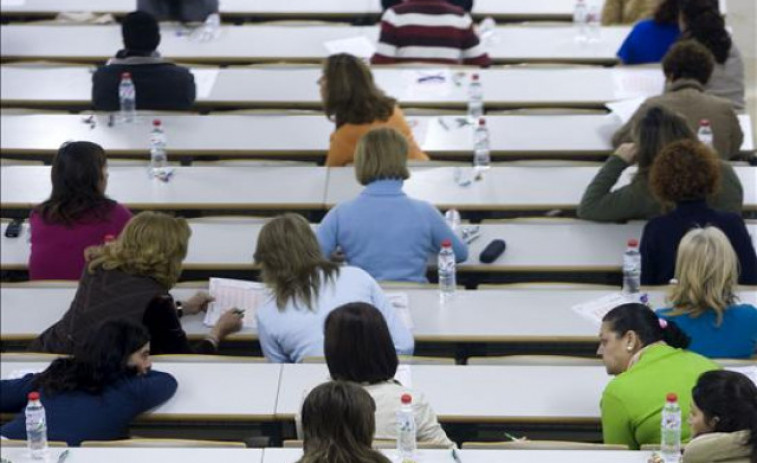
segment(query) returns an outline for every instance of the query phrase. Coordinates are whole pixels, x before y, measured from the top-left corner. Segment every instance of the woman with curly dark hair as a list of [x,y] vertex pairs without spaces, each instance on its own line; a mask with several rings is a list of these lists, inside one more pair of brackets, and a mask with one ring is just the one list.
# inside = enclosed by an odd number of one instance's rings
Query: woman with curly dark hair
[[711,226],[719,228],[728,238],[740,262],[739,284],[757,284],[757,256],[750,236],[743,220],[738,214],[712,210],[704,199],[719,190],[721,181],[719,161],[713,150],[701,143],[689,140],[681,140],[666,146],[655,159],[650,172],[650,186],[653,192],[663,203],[676,205],[670,213],[649,221],[644,228],[640,249],[642,260],[642,284],[651,285],[667,284],[674,276],[676,252],[680,241],[690,229]]

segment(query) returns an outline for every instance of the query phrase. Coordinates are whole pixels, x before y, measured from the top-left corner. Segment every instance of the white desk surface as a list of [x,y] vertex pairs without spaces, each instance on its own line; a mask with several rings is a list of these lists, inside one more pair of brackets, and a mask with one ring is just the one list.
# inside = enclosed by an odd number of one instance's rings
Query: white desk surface
[[[541,105],[584,106],[601,106],[607,102],[629,98],[653,96],[662,93],[664,77],[658,68],[617,67],[540,68],[516,67],[446,71],[442,68],[401,68],[376,66],[373,71],[378,86],[407,106],[426,106],[464,108],[467,104],[467,73],[478,72],[484,89],[484,97],[487,109]],[[229,105],[259,107],[275,105],[321,109],[321,100],[316,83],[322,73],[319,66],[276,67],[272,65],[260,68],[225,68],[217,71],[216,79],[198,87],[197,106],[220,106]],[[0,90],[2,105],[24,104],[89,105],[91,98],[91,68],[86,66],[1,66],[0,74],[3,84]],[[443,84],[418,83],[419,76],[442,75],[445,79]],[[215,72],[206,68],[205,73]]]
[[[568,451],[546,450],[462,450],[458,451],[461,459],[465,463],[604,463],[608,462],[617,463],[646,463],[652,452],[632,451],[582,451],[572,450]],[[269,448],[264,450],[263,463],[292,463],[302,456],[302,449],[277,449]],[[454,463],[449,450],[431,450],[421,449],[419,453],[419,461],[426,463]],[[380,450],[395,462],[396,451],[392,450]]]
[[[247,208],[322,209],[327,169],[316,167],[259,167],[249,168],[208,166],[174,167],[174,174],[168,183],[150,178],[145,166],[127,167],[109,167],[108,195],[129,207],[150,209]],[[25,208],[43,201],[48,197],[51,189],[49,166],[4,166],[0,172],[2,208]]]
[[[379,0],[320,0],[316,3],[311,0],[288,0],[284,2],[271,2],[264,0],[221,0],[219,9],[222,16],[252,15],[262,17],[286,17],[292,15],[316,17],[326,16],[335,17],[379,14],[381,9]],[[575,2],[571,0],[534,0],[526,1],[476,0],[472,14],[507,19],[517,18],[534,19],[548,18],[553,19],[571,19]],[[2,0],[3,15],[40,14],[52,14],[63,11],[90,11],[104,13],[126,14],[134,9],[134,0],[104,0],[94,3],[88,0]],[[725,12],[725,1],[721,0],[721,12]],[[591,4],[601,5],[603,0],[599,0]]]
[[[161,361],[153,363],[153,369],[169,373],[177,379],[179,386],[175,395],[165,403],[143,415],[142,419],[146,421],[184,420],[229,421],[255,421],[272,420],[274,412],[280,377],[280,365],[248,362],[198,363],[166,362]],[[43,371],[50,362],[3,361],[0,365],[0,377],[5,378],[18,371]]]
[[[467,365],[463,366],[410,365],[412,387],[423,392],[441,421],[468,422],[573,422],[596,423],[600,417],[599,402],[604,388],[611,378],[606,372],[604,366],[507,366],[491,365],[481,366]],[[328,370],[325,364],[288,364],[283,366],[276,412],[277,419],[287,419],[292,417],[300,406],[304,392],[329,379]]]
[[[181,463],[206,463],[214,461],[226,463],[258,463],[263,461],[263,449],[198,448],[87,448],[73,447],[68,449],[50,448],[51,462],[56,461],[59,455],[65,450],[69,450],[69,457],[65,460],[74,463],[123,463],[146,462]],[[4,458],[10,459],[14,463],[37,463],[41,460],[32,460],[28,455],[28,450],[24,448],[1,447],[0,454]]]
[[[324,42],[359,37],[364,37],[375,44],[378,38],[378,26],[222,26],[218,40],[200,43],[191,40],[186,36],[178,36],[174,29],[164,27],[159,51],[167,58],[203,62],[266,62],[282,60],[316,62],[329,55]],[[615,63],[617,50],[630,29],[627,25],[601,28],[601,41],[594,43],[578,43],[575,39],[575,30],[569,26],[498,26],[487,50],[495,62],[556,61]],[[106,60],[122,47],[120,25],[89,25],[85,27],[78,25],[6,25],[0,28],[0,49],[3,59],[48,59],[100,61]]]
[[[574,209],[579,203],[586,187],[591,181],[600,167],[570,166],[566,167],[499,166],[488,169],[481,181],[473,181],[469,186],[460,186],[454,181],[456,169],[461,169],[464,179],[471,176],[471,168],[441,167],[415,167],[411,169],[411,177],[404,183],[404,190],[408,196],[427,201],[443,209],[454,207],[461,210],[514,210],[537,209]],[[362,188],[355,179],[353,167],[330,168],[326,196],[326,205],[330,207],[358,195]],[[757,210],[757,168],[748,166],[736,166],[735,170],[742,184],[744,192],[744,210]],[[627,169],[621,177],[617,186],[628,183],[635,169]]]
[[[539,288],[460,290],[451,301],[440,305],[437,289],[412,289],[387,287],[385,291],[407,293],[413,322],[412,333],[417,342],[593,342],[597,340],[597,325],[578,315],[571,309],[573,305],[590,301],[608,294],[609,290],[561,289]],[[29,287],[7,285],[0,287],[0,339],[5,341],[33,339],[63,316],[75,294],[77,282],[65,286]],[[190,338],[200,338],[210,330],[202,324],[202,316],[184,316],[180,322]],[[665,290],[654,289],[649,291],[650,302],[655,308],[664,306]],[[741,301],[757,305],[757,292],[744,289],[739,295]],[[255,340],[257,336],[255,329],[246,328],[232,338],[239,340]],[[198,289],[178,288],[171,291],[177,299],[186,299]],[[30,307],[34,307],[34,317],[28,316]]]
[[[225,115],[139,116],[136,123],[107,126],[107,115],[94,115],[95,127],[83,122],[85,116],[66,114],[37,114],[33,115],[0,115],[0,152],[53,155],[66,140],[85,140],[100,144],[109,155],[148,155],[146,140],[154,117],[160,118],[169,141],[169,154],[224,156],[271,154],[287,158],[302,156],[325,156],[329,147],[329,137],[335,125],[323,115]],[[490,146],[493,154],[547,153],[561,157],[600,153],[606,155],[612,151],[611,136],[622,123],[614,114],[602,115],[490,115],[486,119],[490,132]],[[442,157],[446,154],[470,154],[473,144],[473,131],[464,115],[454,116],[412,116],[408,120],[422,149],[433,157]],[[749,128],[751,121],[747,114],[739,117],[743,127]],[[741,151],[751,151],[751,137],[746,137]],[[548,132],[550,137],[538,136]]]

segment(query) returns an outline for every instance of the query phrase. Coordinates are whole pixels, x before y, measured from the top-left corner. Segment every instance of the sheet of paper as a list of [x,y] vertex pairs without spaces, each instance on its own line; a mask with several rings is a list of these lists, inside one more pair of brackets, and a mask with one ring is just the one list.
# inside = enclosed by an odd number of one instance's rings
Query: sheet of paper
[[341,53],[345,53],[353,55],[357,57],[368,59],[374,54],[376,48],[374,44],[367,38],[363,36],[358,36],[345,39],[341,39],[324,42],[324,44],[330,55]]
[[397,312],[404,325],[410,330],[413,330],[414,325],[409,307],[409,298],[407,293],[401,292],[386,292],[385,295]]
[[757,386],[757,366],[747,365],[748,366],[728,367],[725,369],[743,374],[753,381]]
[[623,304],[635,302],[639,302],[639,297],[618,293],[612,293],[596,299],[572,306],[571,309],[597,326],[601,326],[603,317],[611,310],[616,307]]
[[663,93],[665,81],[664,75],[659,67],[648,68],[628,67],[619,67],[613,69],[612,75],[614,87],[614,95],[619,99],[654,96]]
[[622,124],[628,122],[636,111],[646,99],[645,97],[638,97],[629,99],[610,102],[605,105],[613,114],[619,118]]
[[207,68],[209,69],[192,69],[191,71],[194,76],[195,81],[197,98],[209,98],[219,73],[219,69]]
[[265,287],[262,283],[240,280],[220,278],[211,278],[209,282],[209,293],[215,300],[209,306],[203,321],[206,326],[214,326],[223,313],[232,308],[236,308],[245,311],[243,319],[243,326],[251,328],[256,328],[256,320],[255,313],[266,293]]
[[402,364],[398,366],[394,379],[398,381],[402,385],[407,388],[412,388],[412,384],[411,365],[406,364]]

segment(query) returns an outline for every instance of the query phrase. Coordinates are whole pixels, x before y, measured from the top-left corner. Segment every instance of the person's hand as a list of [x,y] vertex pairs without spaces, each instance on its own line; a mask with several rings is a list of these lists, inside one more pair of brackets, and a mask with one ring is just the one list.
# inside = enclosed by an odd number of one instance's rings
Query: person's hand
[[623,143],[618,147],[614,153],[614,155],[620,158],[630,165],[636,162],[637,149],[634,143]]
[[208,307],[208,304],[215,299],[207,293],[202,291],[200,291],[188,299],[183,301],[182,308],[185,314],[189,315],[196,314],[202,311],[206,311]]
[[242,327],[242,321],[244,312],[238,309],[230,309],[221,315],[218,321],[213,328],[211,334],[220,340],[233,333],[240,331]]
[[337,247],[331,254],[329,257],[332,262],[340,264],[344,264],[346,261],[346,255],[340,247]]

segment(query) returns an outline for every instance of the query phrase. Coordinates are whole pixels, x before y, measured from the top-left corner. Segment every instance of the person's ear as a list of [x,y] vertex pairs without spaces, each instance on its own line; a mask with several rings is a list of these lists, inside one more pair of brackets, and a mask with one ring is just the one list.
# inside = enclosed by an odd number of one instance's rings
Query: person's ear
[[635,331],[630,330],[626,332],[623,336],[622,340],[624,347],[627,352],[635,352],[639,350],[642,346],[640,344],[640,339]]

